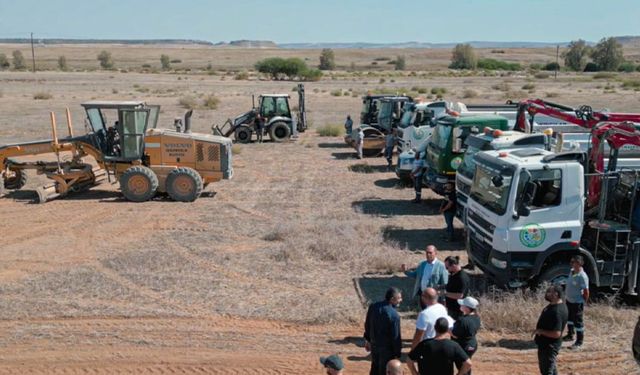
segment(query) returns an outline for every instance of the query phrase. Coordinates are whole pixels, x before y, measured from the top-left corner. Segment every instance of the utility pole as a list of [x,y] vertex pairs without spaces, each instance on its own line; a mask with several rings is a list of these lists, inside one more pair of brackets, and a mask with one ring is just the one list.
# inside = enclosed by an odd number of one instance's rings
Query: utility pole
[[33,32],[30,33],[31,37],[31,43],[32,59],[33,73],[37,72],[36,71],[35,58],[34,46],[33,39]]
[[559,45],[557,45],[556,60],[556,67],[554,75],[554,79],[557,79],[557,75],[559,68]]

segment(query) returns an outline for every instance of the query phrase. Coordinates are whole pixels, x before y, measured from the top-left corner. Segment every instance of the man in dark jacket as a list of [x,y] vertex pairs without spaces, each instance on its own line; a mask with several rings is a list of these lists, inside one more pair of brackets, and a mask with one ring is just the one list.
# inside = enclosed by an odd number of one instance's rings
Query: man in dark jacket
[[545,294],[545,298],[549,303],[543,310],[537,323],[534,335],[535,342],[538,347],[538,357],[539,367],[541,375],[557,375],[556,363],[558,354],[562,344],[562,332],[567,324],[568,318],[568,310],[566,305],[563,300],[564,294],[562,287],[558,285],[552,285],[547,290]]
[[402,295],[399,289],[393,287],[388,289],[385,295],[385,300],[370,305],[366,316],[364,337],[365,339],[365,349],[371,352],[372,360],[370,375],[385,375],[386,371],[386,363],[392,359],[400,358],[402,345],[401,340],[400,316],[395,308],[402,302]]

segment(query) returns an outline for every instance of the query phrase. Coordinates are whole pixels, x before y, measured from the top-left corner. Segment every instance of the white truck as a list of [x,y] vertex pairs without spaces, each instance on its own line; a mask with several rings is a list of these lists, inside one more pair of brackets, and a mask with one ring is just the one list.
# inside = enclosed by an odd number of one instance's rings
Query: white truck
[[476,169],[467,206],[467,249],[470,260],[499,285],[507,287],[518,287],[545,282],[561,283],[567,279],[570,256],[581,254],[585,260],[584,268],[594,286],[611,288],[633,296],[638,294],[638,268],[640,261],[640,239],[637,231],[640,227],[640,204],[636,203],[640,175],[637,170],[617,169],[617,150],[625,143],[640,144],[640,132],[627,127],[626,137],[607,139],[614,147],[606,173],[603,164],[603,138],[612,135],[603,129],[589,154],[579,151],[559,153],[533,148],[484,151],[475,155]]

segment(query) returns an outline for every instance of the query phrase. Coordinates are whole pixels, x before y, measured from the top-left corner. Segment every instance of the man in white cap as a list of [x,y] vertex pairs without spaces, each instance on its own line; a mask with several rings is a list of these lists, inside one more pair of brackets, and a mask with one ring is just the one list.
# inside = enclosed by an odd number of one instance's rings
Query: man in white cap
[[452,331],[452,338],[460,345],[470,359],[477,350],[477,345],[476,334],[480,328],[481,324],[480,318],[477,314],[479,303],[477,299],[469,296],[458,300],[462,314],[454,324]]

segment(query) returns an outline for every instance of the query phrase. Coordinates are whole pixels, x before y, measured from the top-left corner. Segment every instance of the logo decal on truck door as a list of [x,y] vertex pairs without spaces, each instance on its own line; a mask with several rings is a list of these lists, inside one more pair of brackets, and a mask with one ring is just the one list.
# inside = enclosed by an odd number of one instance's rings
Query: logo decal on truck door
[[540,246],[544,241],[546,236],[546,232],[544,228],[538,224],[532,223],[524,226],[520,231],[519,237],[522,244],[527,247],[532,248]]

